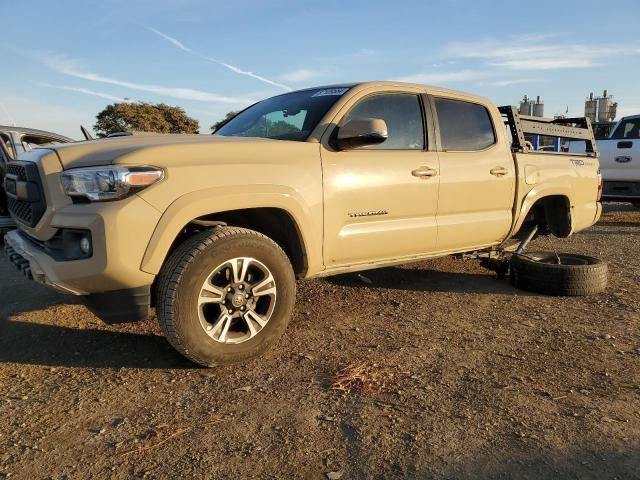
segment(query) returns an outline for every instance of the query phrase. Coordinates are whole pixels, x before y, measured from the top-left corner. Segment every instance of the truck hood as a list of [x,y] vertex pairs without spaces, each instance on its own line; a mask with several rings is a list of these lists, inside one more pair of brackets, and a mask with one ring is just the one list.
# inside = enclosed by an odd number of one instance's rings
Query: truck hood
[[169,134],[167,135],[135,135],[123,137],[111,138],[57,145],[49,147],[56,152],[64,169],[105,165],[116,163],[128,163],[128,158],[139,157],[142,152],[150,154],[143,157],[150,158],[156,154],[160,157],[165,157],[163,151],[172,155],[193,148],[198,150],[205,149],[217,150],[217,146],[225,146],[229,148],[254,145],[269,143],[292,143],[287,141],[242,137],[227,137],[208,135],[193,135]]

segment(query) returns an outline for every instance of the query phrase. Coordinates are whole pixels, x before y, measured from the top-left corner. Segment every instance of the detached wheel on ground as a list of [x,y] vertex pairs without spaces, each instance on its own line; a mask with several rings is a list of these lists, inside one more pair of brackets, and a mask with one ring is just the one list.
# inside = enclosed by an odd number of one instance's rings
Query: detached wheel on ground
[[514,254],[510,262],[510,281],[516,287],[524,290],[551,295],[572,296],[582,296],[598,294],[606,289],[608,277],[608,268],[606,262],[598,258],[583,255],[548,252],[527,252],[520,254]]
[[157,315],[164,333],[170,343],[184,356],[199,364],[211,366],[241,362],[261,354],[278,340],[284,331],[291,316],[295,300],[295,277],[288,257],[274,241],[254,230],[232,227],[220,227],[209,231],[201,232],[188,239],[174,251],[160,272],[156,292]]

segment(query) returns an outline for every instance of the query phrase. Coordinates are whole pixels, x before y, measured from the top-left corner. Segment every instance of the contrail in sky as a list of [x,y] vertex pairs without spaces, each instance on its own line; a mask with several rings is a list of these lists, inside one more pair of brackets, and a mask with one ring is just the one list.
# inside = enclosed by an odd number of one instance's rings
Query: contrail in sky
[[15,122],[13,118],[10,114],[6,107],[5,107],[4,103],[0,102],[0,106],[4,112],[11,125],[15,125]]
[[63,90],[76,92],[94,96],[99,97],[118,102],[131,102],[131,100],[113,95],[92,90],[86,88],[65,86],[59,85],[55,85],[44,83],[39,83],[38,85],[49,88],[53,88]]
[[240,68],[222,61],[202,54],[191,49],[175,38],[168,35],[158,30],[151,27],[144,27],[159,36],[178,48],[190,54],[213,63],[224,66],[226,68],[238,74],[247,76],[290,92],[292,89],[288,86],[263,77],[252,72],[240,69]]
[[172,87],[161,86],[163,85],[137,83],[105,76],[91,72],[81,70],[76,66],[75,62],[60,56],[51,55],[41,60],[51,68],[61,73],[66,75],[91,81],[114,85],[130,89],[148,92],[158,95],[182,99],[197,101],[225,103],[239,105],[247,105],[253,103],[254,100],[238,97],[230,97],[188,88]]

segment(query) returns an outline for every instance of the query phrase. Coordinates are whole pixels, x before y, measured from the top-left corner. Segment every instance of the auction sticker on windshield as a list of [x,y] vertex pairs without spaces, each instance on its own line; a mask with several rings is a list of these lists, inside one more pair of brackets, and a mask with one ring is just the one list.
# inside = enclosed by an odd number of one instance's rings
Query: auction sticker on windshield
[[312,97],[329,96],[338,96],[344,94],[350,88],[329,88],[331,89],[327,89],[321,90],[313,94]]

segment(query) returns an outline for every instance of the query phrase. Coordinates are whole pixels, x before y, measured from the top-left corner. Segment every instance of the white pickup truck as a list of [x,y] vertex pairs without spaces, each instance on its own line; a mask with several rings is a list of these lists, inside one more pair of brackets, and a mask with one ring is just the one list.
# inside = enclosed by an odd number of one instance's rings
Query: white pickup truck
[[[609,138],[597,140],[597,148],[600,153],[601,174],[604,182],[602,200],[607,201],[629,201],[640,209],[640,115],[626,116],[618,121]],[[584,153],[584,142],[571,141],[568,150],[572,153]]]

